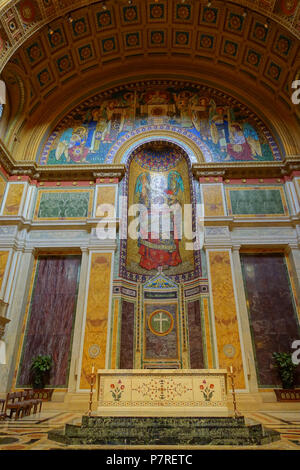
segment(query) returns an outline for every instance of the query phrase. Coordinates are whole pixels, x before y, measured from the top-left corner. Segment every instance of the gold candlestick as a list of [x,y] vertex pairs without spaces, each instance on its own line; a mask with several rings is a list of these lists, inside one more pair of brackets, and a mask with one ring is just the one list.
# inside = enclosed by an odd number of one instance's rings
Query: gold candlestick
[[237,409],[236,396],[235,392],[234,377],[233,368],[234,367],[230,366],[230,370],[229,375],[231,380],[232,396],[233,400],[234,416],[236,419],[239,415],[240,417],[240,414]]
[[93,388],[95,383],[96,375],[94,372],[95,371],[95,367],[93,363],[92,368],[92,372],[89,377],[90,379],[90,388],[89,405],[88,415],[90,418],[92,410],[93,394]]

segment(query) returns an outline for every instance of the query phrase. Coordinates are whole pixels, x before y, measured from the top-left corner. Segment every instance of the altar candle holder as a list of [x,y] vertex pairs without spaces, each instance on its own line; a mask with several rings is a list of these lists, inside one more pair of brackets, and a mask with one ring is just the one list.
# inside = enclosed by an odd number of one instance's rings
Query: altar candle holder
[[90,418],[92,410],[93,394],[93,388],[95,383],[96,375],[94,372],[95,371],[95,367],[93,363],[92,368],[92,372],[89,377],[90,385],[89,405],[88,415]]
[[234,367],[230,366],[230,371],[229,376],[231,380],[231,385],[233,402],[234,416],[236,419],[239,415],[240,417],[240,414],[237,409],[236,396],[235,390],[234,377],[233,368]]

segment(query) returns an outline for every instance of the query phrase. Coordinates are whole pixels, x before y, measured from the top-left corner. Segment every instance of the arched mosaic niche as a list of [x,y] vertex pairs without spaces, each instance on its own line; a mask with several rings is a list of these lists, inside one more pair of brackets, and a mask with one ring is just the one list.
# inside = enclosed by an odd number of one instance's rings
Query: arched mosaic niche
[[[122,185],[122,195],[126,197],[124,204],[121,208],[121,220],[129,226],[135,216],[124,216],[133,204],[143,204],[147,209],[149,215],[155,205],[170,207],[175,204],[179,204],[182,209],[182,216],[184,216],[184,204],[192,204],[192,214],[191,227],[195,232],[195,213],[196,197],[194,187],[192,183],[191,163],[185,150],[172,142],[157,139],[139,145],[131,154],[126,164],[127,168],[126,175]],[[178,239],[176,235],[180,229],[176,225],[177,221],[171,220],[170,230],[170,236],[167,240],[162,238],[162,233],[157,237],[153,237],[149,232],[136,239],[127,236],[120,242],[120,258],[119,273],[120,277],[137,282],[144,282],[150,277],[154,276],[160,267],[165,274],[176,282],[186,281],[201,277],[202,273],[201,266],[201,252],[186,249],[188,240],[185,235],[184,226],[182,226],[182,238]]]
[[266,161],[281,160],[279,149],[274,139],[262,121],[247,107],[228,95],[210,87],[184,82],[162,80],[141,82],[112,89],[94,96],[79,105],[60,121],[49,137],[41,153],[37,158],[41,165],[92,164],[113,163],[118,148],[131,137],[151,131],[171,131],[179,136],[187,137],[196,144],[207,162],[254,161]]

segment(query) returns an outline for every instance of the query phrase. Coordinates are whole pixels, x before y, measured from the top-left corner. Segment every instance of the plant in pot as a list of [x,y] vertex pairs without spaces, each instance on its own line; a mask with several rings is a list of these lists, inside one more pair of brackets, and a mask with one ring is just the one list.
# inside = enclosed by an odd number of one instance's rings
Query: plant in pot
[[30,372],[31,370],[32,384],[33,388],[36,392],[40,392],[39,397],[42,393],[43,399],[50,399],[54,389],[45,389],[45,384],[49,378],[49,374],[52,366],[52,357],[49,355],[38,355],[32,359],[31,367]]
[[295,381],[295,373],[297,366],[293,363],[291,353],[277,352],[279,353],[273,353],[273,357],[275,366],[278,370],[279,375],[282,383],[282,389],[275,389],[277,400],[282,401],[292,401],[296,400],[298,401],[300,397],[299,393],[294,393]]

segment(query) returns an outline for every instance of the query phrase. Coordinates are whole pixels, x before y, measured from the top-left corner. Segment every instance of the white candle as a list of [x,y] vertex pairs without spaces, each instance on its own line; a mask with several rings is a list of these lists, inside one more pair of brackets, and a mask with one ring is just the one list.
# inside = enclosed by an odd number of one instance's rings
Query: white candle
[[93,374],[95,369],[94,364],[92,366],[92,374]]
[[233,373],[233,368],[234,367],[230,366],[230,372]]

